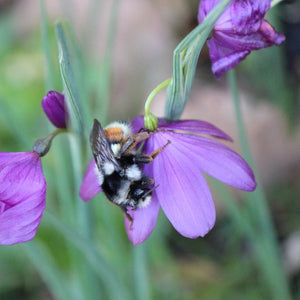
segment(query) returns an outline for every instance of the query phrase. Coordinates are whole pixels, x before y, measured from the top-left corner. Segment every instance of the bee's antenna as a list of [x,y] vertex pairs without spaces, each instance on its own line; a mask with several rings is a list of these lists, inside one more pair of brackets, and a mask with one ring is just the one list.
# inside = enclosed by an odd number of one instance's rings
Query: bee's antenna
[[144,194],[143,197],[145,197],[150,194],[158,187],[160,186],[158,185],[155,186]]

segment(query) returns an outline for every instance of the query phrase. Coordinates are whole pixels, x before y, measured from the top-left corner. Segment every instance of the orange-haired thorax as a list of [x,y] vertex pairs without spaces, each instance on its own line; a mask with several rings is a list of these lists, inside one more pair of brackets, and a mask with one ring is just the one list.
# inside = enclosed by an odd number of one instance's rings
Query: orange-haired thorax
[[124,133],[122,128],[120,127],[109,127],[111,128],[104,129],[105,134],[108,140],[112,143],[121,143],[124,137]]

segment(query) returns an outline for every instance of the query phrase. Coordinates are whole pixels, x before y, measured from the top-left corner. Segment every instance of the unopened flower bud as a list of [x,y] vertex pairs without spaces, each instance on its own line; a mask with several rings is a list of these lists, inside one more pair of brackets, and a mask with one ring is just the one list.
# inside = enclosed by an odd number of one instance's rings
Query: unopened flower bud
[[55,126],[59,128],[66,128],[67,120],[66,122],[67,116],[67,111],[66,111],[64,95],[58,92],[54,91],[49,91],[42,101],[42,106],[44,111],[48,118],[52,123]]

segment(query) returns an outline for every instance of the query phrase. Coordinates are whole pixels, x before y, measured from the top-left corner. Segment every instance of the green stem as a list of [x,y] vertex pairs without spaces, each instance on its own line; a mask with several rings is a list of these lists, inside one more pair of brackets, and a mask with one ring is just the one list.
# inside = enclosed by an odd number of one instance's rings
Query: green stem
[[111,92],[112,72],[112,66],[115,42],[116,32],[117,30],[118,12],[120,5],[120,0],[113,0],[111,5],[111,9],[109,18],[107,35],[106,37],[105,52],[102,64],[101,82],[99,83],[102,88],[102,92],[100,96],[101,98],[101,105],[102,103],[101,109],[102,113],[101,114],[105,119],[107,118],[109,102]]
[[150,300],[151,298],[150,288],[149,283],[150,282],[148,272],[147,257],[147,248],[146,243],[136,246],[133,247],[133,255],[134,277],[135,287],[136,299]]
[[158,85],[149,95],[145,103],[145,115],[151,114],[150,113],[150,105],[152,101],[159,91],[160,91],[165,87],[169,85],[172,79],[173,78],[169,78]]
[[[248,201],[252,214],[256,221],[259,220],[260,226],[264,231],[266,236],[269,236],[272,240],[276,240],[274,228],[273,227],[271,218],[266,200],[260,184],[258,184],[256,190],[250,194],[251,199],[254,198],[254,201]],[[233,96],[235,111],[235,115],[238,129],[238,133],[242,148],[242,152],[247,162],[254,168],[252,156],[249,148],[245,126],[243,121],[238,90],[235,73],[236,72],[233,70],[228,71],[228,72],[229,85]],[[256,224],[256,222],[253,223]]]
[[[259,267],[265,275],[265,279],[269,286],[273,299],[291,299],[288,286],[287,281],[282,268],[280,256],[278,252],[278,246],[275,233],[267,203],[267,201],[259,183],[258,183],[256,191],[248,194],[248,198],[247,204],[250,214],[253,226],[251,227],[254,234],[248,235],[254,244],[257,254],[257,261]],[[253,162],[249,148],[242,116],[236,79],[234,70],[230,70],[228,73],[228,78],[231,91],[233,96],[238,130],[244,156],[247,161],[253,166]],[[264,247],[261,246],[263,242]]]
[[49,31],[47,23],[47,15],[45,7],[45,0],[40,0],[40,5],[41,23],[41,27],[42,43],[44,55],[45,63],[45,84],[46,92],[54,89],[54,81],[55,83],[54,76],[54,72],[53,63],[51,55],[50,42],[49,35]]

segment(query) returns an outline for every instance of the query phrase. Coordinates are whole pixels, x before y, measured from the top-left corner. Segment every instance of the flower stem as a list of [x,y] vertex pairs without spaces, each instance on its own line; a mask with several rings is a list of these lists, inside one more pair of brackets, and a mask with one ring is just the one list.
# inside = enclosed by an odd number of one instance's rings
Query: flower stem
[[146,128],[151,131],[155,131],[157,129],[158,123],[158,119],[151,113],[150,112],[150,105],[152,101],[159,91],[163,89],[165,87],[169,85],[172,79],[173,78],[170,78],[161,83],[151,92],[146,101],[145,104],[144,124],[145,128]]
[[139,299],[150,300],[151,298],[149,282],[150,282],[149,278],[147,260],[147,244],[145,243],[137,246],[133,246],[133,267],[134,277],[135,287],[136,299]]
[[152,101],[159,91],[160,91],[165,87],[169,85],[172,79],[173,78],[168,78],[168,79],[159,84],[149,95],[145,103],[145,115],[151,114],[150,113],[150,105]]
[[51,90],[55,90],[55,85],[54,74],[55,74],[51,55],[51,51],[49,37],[49,31],[47,23],[47,17],[45,5],[45,0],[40,0],[41,25],[42,45],[44,53],[44,57],[45,63],[44,62],[45,70],[45,86],[46,92],[50,91]]
[[[238,128],[238,133],[241,144],[243,154],[247,162],[254,168],[253,160],[249,148],[246,131],[243,120],[240,103],[236,78],[234,70],[228,71],[228,76],[230,88],[233,96],[235,111],[235,115]],[[249,205],[251,206],[254,211],[253,214],[255,218],[259,220],[261,227],[265,230],[265,234],[275,240],[275,234],[267,204],[265,197],[260,184],[258,184],[255,192],[248,195],[255,195],[255,201],[249,201]],[[257,202],[254,206],[253,202]]]
[[[257,252],[257,262],[259,267],[264,274],[266,281],[269,285],[270,291],[274,299],[291,299],[286,278],[282,269],[280,256],[278,252],[278,245],[275,232],[265,196],[260,184],[258,184],[256,191],[248,194],[248,199],[247,203],[251,218],[251,227],[253,234],[247,236],[256,244],[254,248]],[[228,72],[228,78],[230,87],[234,101],[235,111],[240,140],[242,145],[242,150],[245,157],[249,164],[253,166],[253,162],[247,140],[245,127],[243,121],[235,73],[233,69]],[[256,245],[258,241],[260,241],[260,245]]]

